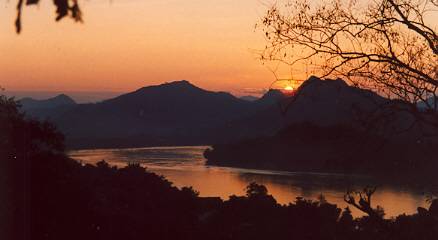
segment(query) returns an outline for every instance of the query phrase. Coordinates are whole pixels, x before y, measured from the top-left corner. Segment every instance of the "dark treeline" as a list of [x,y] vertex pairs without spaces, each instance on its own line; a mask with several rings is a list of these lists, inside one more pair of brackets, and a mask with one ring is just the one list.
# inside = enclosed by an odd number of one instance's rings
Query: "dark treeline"
[[69,158],[64,154],[63,137],[52,125],[26,119],[17,109],[16,103],[11,99],[1,98],[0,105],[1,188],[0,223],[0,239],[76,239],[260,239],[435,239],[438,234],[438,200],[432,201],[429,209],[419,208],[417,215],[401,215],[393,219],[383,219],[382,214],[353,219],[349,209],[343,210],[321,198],[315,201],[298,198],[292,203],[285,205],[278,204],[265,187],[254,183],[248,185],[246,196],[231,196],[229,200],[224,201],[218,198],[202,198],[191,188],[178,189],[162,177],[150,172],[138,165],[129,165],[123,168],[112,167],[103,161],[94,166],[84,165]]
[[417,140],[413,138],[402,141],[392,140],[371,131],[361,130],[348,125],[320,126],[307,122],[290,125],[273,136],[254,138],[226,144],[217,144],[205,151],[204,155],[208,159],[207,163],[213,165],[292,171],[330,172],[345,173],[356,173],[401,180],[406,179],[418,182],[438,183],[435,172],[438,167],[436,159],[438,152],[437,143]]

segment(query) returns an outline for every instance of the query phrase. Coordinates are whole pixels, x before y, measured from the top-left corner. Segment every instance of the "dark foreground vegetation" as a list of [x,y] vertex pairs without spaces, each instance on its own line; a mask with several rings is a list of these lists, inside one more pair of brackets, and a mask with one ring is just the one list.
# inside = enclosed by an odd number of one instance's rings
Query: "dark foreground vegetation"
[[354,220],[349,209],[340,209],[336,206],[325,201],[323,197],[316,201],[299,198],[288,205],[279,205],[264,186],[253,183],[249,185],[245,196],[231,196],[229,200],[224,201],[218,198],[202,198],[191,188],[178,189],[162,177],[147,171],[139,165],[129,165],[123,168],[112,167],[102,161],[95,166],[82,164],[68,158],[63,152],[63,137],[49,124],[24,119],[13,100],[1,98],[0,107],[1,186],[0,225],[0,239],[103,239],[107,240],[112,239],[435,239],[438,235],[438,200],[431,201],[430,209],[419,208],[417,215],[401,215],[393,219],[384,219],[382,209],[371,208],[371,198],[373,191],[363,191],[360,200],[354,199],[359,195],[347,194],[345,199],[354,207],[362,209],[368,215]]

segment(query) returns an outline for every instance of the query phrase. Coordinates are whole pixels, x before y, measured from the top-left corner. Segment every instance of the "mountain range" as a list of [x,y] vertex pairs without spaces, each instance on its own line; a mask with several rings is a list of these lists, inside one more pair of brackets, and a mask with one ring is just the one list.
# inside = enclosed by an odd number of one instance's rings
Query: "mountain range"
[[[158,145],[203,144],[212,142],[213,137],[207,133],[213,128],[255,111],[255,108],[252,103],[235,97],[228,93],[207,91],[199,88],[184,80],[153,86],[145,87],[133,92],[94,104],[72,104],[61,109],[54,105],[50,110],[39,108],[35,108],[33,102],[26,99],[21,101],[24,110],[34,117],[41,119],[47,119],[55,123],[67,137],[67,144],[72,147],[120,147]],[[49,99],[45,105],[52,103],[54,99]]]
[[[438,168],[438,127],[425,122],[438,123],[438,113],[411,110],[413,105],[400,101],[387,99],[373,92],[349,86],[343,80],[323,80],[312,77],[303,84],[293,97],[278,98],[277,103],[235,123],[240,131],[232,131],[242,134],[242,130],[247,130],[246,136],[252,132],[252,136],[244,138],[232,137],[233,141],[215,144],[204,152],[208,165],[213,165],[259,169],[270,169],[286,171],[353,173],[376,175],[386,178],[412,177],[427,180],[433,179]],[[278,108],[284,110],[279,115]]]
[[[97,103],[77,104],[64,94],[45,101],[36,101],[29,99],[22,99],[23,110],[32,116],[41,119],[47,119],[55,123],[66,136],[68,146],[72,148],[129,147],[168,145],[195,145],[234,142],[239,140],[263,136],[272,136],[289,125],[308,121],[320,127],[347,124],[362,127],[364,119],[370,117],[369,113],[374,111],[381,105],[391,101],[369,91],[360,89],[347,85],[343,80],[323,80],[311,76],[292,97],[277,90],[271,90],[258,99],[245,100],[224,92],[213,92],[199,88],[184,80],[150,86]],[[396,122],[400,125],[411,123],[408,115],[397,117],[405,120]]]

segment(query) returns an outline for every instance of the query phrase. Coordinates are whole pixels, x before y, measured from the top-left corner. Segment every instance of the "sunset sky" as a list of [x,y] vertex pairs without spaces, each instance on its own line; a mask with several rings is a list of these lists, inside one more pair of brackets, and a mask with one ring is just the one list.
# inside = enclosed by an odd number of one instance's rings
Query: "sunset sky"
[[275,76],[263,65],[253,51],[264,47],[263,31],[255,30],[255,25],[263,15],[270,1],[262,0],[153,0],[149,1],[137,0],[102,0],[80,1],[84,17],[84,24],[75,23],[70,19],[64,19],[60,22],[54,22],[55,10],[52,1],[44,0],[37,6],[25,7],[23,14],[23,32],[19,35],[15,34],[14,25],[16,0],[0,2],[0,86],[10,91],[106,91],[127,92],[148,85],[184,79],[204,88],[214,90],[224,90],[242,95],[268,88]]

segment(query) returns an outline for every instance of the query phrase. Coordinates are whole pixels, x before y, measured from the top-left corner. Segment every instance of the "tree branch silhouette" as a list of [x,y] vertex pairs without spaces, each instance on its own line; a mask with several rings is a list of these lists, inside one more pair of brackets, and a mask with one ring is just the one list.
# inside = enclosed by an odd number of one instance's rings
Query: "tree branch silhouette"
[[[53,0],[53,4],[55,5],[56,9],[56,16],[55,20],[58,21],[66,17],[71,17],[74,21],[79,22],[83,21],[82,17],[82,13],[78,4],[78,0]],[[17,16],[15,21],[16,33],[20,33],[22,29],[22,23],[21,18],[24,5],[28,6],[38,4],[41,0],[19,0],[16,7],[17,11]]]
[[390,98],[397,98],[416,105],[421,102],[430,110],[438,110],[437,94],[438,82],[438,36],[435,30],[436,26],[432,26],[425,20],[427,13],[438,11],[437,2],[432,0],[419,1],[397,0],[380,0],[367,3],[366,7],[357,7],[359,0],[332,0],[317,6],[313,5],[307,0],[288,1],[285,5],[273,5],[262,19],[262,29],[266,36],[267,44],[261,55],[262,60],[271,61],[278,61],[292,65],[310,61],[318,69],[320,77],[347,78],[353,85],[378,92]]
[[[350,205],[365,213],[370,217],[374,219],[382,219],[384,215],[384,214],[383,210],[378,206],[376,210],[372,206],[372,196],[375,192],[377,188],[375,187],[366,187],[361,191],[352,192],[354,191],[347,191],[347,192],[344,196],[344,201]],[[355,198],[359,197],[359,199]]]

